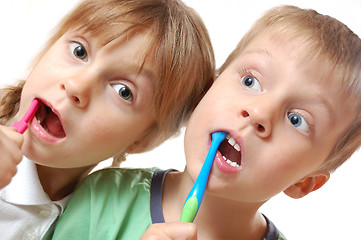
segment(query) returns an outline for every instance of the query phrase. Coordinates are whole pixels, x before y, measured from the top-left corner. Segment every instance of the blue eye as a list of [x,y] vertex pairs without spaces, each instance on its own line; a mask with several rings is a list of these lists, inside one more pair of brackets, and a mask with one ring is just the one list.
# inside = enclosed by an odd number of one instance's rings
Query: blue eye
[[117,84],[111,84],[111,85],[120,97],[125,100],[131,102],[133,101],[133,96],[132,92],[129,87],[124,84],[119,83]]
[[288,118],[292,125],[296,128],[303,132],[308,133],[310,129],[309,130],[309,126],[305,120],[300,114],[291,112],[292,113],[288,113]]
[[259,91],[261,90],[261,88],[260,84],[258,80],[252,76],[248,75],[244,75],[242,79],[242,83],[245,87],[253,89]]
[[87,52],[84,46],[79,43],[75,42],[74,42],[70,44],[70,48],[71,52],[75,57],[80,59],[84,61],[87,61]]

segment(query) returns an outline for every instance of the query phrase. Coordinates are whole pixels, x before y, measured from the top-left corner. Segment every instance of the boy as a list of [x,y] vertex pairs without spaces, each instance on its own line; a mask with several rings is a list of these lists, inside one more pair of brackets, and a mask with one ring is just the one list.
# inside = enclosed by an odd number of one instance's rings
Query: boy
[[[179,239],[286,239],[271,222],[258,209],[273,196],[283,191],[292,198],[300,198],[322,187],[330,177],[330,173],[343,163],[361,144],[360,128],[361,114],[359,101],[361,93],[361,40],[344,25],[333,18],[319,14],[312,10],[305,10],[290,6],[284,6],[269,10],[243,38],[221,68],[219,76],[193,113],[187,127],[185,135],[185,153],[187,164],[184,172],[159,171],[152,169],[108,169],[92,174],[77,191],[56,228],[54,239],[78,238],[94,239]],[[211,143],[211,134],[216,131],[225,131],[229,134],[218,149],[210,175],[205,195],[194,224],[178,222],[185,199],[199,173]],[[142,232],[151,224],[153,225],[142,236]]]

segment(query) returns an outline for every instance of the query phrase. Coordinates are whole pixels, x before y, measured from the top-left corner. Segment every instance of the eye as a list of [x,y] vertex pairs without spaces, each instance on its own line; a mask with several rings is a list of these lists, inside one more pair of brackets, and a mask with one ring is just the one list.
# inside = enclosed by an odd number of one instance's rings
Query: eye
[[292,113],[288,113],[288,118],[292,125],[299,130],[303,132],[308,133],[310,130],[310,128],[308,124],[305,120],[300,114],[291,112]]
[[243,76],[242,80],[242,84],[248,88],[249,88],[259,91],[261,90],[261,88],[260,84],[258,80],[252,76],[248,75],[244,75],[246,76]]
[[80,59],[84,61],[87,61],[87,52],[84,46],[79,43],[75,42],[73,42],[70,44],[70,48],[71,52],[75,57]]
[[133,96],[132,92],[129,87],[124,84],[119,83],[117,84],[111,84],[111,85],[120,97],[125,100],[131,102],[133,101]]

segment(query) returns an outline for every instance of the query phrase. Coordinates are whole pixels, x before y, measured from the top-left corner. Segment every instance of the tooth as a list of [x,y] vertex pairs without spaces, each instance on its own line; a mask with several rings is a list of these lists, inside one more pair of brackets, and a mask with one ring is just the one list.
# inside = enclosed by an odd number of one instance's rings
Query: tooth
[[224,160],[226,160],[228,159],[224,156],[222,156]]
[[227,164],[228,164],[234,167],[239,167],[240,165],[236,162],[234,162],[228,159],[226,160]]
[[235,149],[239,152],[240,151],[240,147],[237,143],[236,145],[235,143],[234,148]]
[[232,162],[231,165],[231,166],[236,167],[237,165],[237,163],[236,162]]
[[230,145],[234,146],[236,142],[234,138],[232,136],[228,141]]
[[231,135],[229,134],[227,134],[226,138],[227,140],[231,138]]

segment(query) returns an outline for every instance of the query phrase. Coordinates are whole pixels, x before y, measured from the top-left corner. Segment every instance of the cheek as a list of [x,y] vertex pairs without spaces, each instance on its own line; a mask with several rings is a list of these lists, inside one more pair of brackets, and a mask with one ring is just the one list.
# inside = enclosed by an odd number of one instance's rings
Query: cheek
[[108,149],[114,149],[118,152],[123,150],[133,143],[142,136],[153,123],[154,121],[153,119],[149,119],[142,117],[130,115],[126,117],[114,116],[108,115],[105,117],[98,117],[89,123],[87,128],[91,130],[86,137],[86,141],[92,142],[100,145]]
[[36,68],[33,72],[32,71],[26,80],[23,91],[23,94],[30,93],[34,94],[38,94],[42,92],[47,92],[55,86],[59,81],[60,83],[60,74],[53,73],[49,73],[47,69]]
[[119,117],[112,117],[111,114],[105,114],[101,115],[99,114],[94,117],[92,121],[90,121],[84,126],[85,132],[84,136],[86,141],[92,141],[104,145],[113,144],[111,143],[115,142],[120,139],[126,140],[128,136],[126,130],[128,126],[127,122],[124,121],[122,122]]
[[126,149],[134,139],[128,135],[123,132],[113,131],[106,126],[100,125],[92,125],[91,131],[88,131],[84,136],[82,145],[85,150],[87,149],[88,153],[93,152],[92,157],[104,159],[106,157],[108,158],[113,156]]
[[313,154],[311,150],[312,148],[307,149],[303,150],[283,151],[282,150],[283,154],[280,152],[279,156],[275,156],[276,160],[270,167],[269,171],[275,173],[273,177],[274,180],[279,182],[282,190],[286,189],[290,185],[295,183],[301,179],[314,171],[320,164],[319,157],[316,152]]
[[[274,143],[267,146],[262,146],[260,152],[257,147],[253,153],[246,154],[245,169],[249,168],[254,169],[259,172],[255,175],[263,176],[267,179],[273,179],[273,181],[284,181],[284,179],[292,179],[293,177],[296,179],[307,169],[308,161],[307,156],[304,152],[299,149],[291,148],[287,145],[278,143]],[[273,146],[277,146],[276,148]]]

